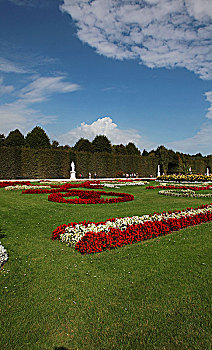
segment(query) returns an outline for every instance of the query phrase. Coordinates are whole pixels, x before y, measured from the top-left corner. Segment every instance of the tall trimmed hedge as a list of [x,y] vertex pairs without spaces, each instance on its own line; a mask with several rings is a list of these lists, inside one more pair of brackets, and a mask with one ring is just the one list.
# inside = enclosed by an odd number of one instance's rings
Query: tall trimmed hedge
[[[153,152],[145,156],[133,155],[123,155],[115,153],[111,153],[97,152],[93,153],[89,152],[79,152],[72,149],[68,150],[54,149],[36,149],[20,147],[0,147],[0,179],[8,179],[29,178],[33,179],[44,178],[70,178],[70,162],[75,161],[77,177],[79,178],[80,172],[86,179],[90,172],[93,178],[96,172],[97,177],[116,177],[121,174],[130,174],[135,173],[142,177],[156,176],[158,163],[161,167],[161,173],[172,166],[172,163],[167,163],[158,155]],[[212,173],[212,155],[205,157],[186,156],[184,157],[178,157],[178,163],[174,163],[174,169],[187,169],[191,167],[193,173],[205,174],[207,166]]]

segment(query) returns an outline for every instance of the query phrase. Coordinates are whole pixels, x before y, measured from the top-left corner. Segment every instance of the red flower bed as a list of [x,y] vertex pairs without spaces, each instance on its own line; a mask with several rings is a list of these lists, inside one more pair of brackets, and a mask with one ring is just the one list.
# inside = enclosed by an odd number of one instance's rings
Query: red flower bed
[[[93,204],[112,203],[116,203],[121,202],[132,201],[134,198],[134,196],[126,193],[106,192],[104,191],[92,191],[74,190],[70,190],[70,191],[64,194],[60,193],[54,193],[48,196],[48,200],[50,201],[62,203],[81,204]],[[118,196],[118,198],[111,198],[107,199],[101,198],[101,195],[116,196]],[[66,199],[63,197],[69,197],[72,196],[77,196],[80,198],[70,199]]]
[[101,232],[95,233],[91,232],[87,233],[76,243],[75,247],[81,254],[102,252],[104,250],[110,250],[127,244],[131,244],[145,240],[154,238],[160,236],[165,236],[173,231],[177,231],[183,228],[195,225],[212,220],[212,213],[210,212],[203,214],[198,214],[193,216],[187,217],[182,217],[178,219],[171,218],[167,220],[159,221],[148,221],[143,224],[133,225],[129,226],[126,230],[122,231],[119,229],[110,228],[109,232]]
[[[23,189],[22,194],[35,194],[50,193],[65,192],[69,190],[71,188],[89,188],[102,189],[103,187],[100,183],[99,181],[85,181],[87,182],[77,184],[69,183],[62,185],[51,185],[51,189],[34,189],[24,190]],[[95,187],[92,185],[93,183],[95,186]]]
[[30,185],[32,184],[28,181],[3,181],[1,182],[0,183],[0,188],[3,188],[9,186],[24,185]]
[[207,190],[211,189],[212,187],[211,185],[205,186],[176,186],[172,185],[164,186],[160,185],[162,186],[147,186],[146,189],[158,189],[156,188],[163,189],[188,189],[196,191]]

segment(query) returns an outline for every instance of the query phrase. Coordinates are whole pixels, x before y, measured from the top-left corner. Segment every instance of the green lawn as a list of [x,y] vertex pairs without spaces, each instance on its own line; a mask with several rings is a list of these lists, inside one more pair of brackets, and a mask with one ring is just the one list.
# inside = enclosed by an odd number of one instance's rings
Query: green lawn
[[97,221],[104,220],[110,217],[139,215],[197,206],[211,202],[211,198],[201,199],[167,197],[158,195],[158,190],[147,190],[143,187],[131,186],[113,190],[119,192],[128,192],[136,196],[134,201],[125,203],[96,205],[73,205],[48,202],[47,195],[22,195],[20,191],[10,191],[0,190],[1,223],[0,240],[9,253],[9,259],[0,273],[0,349],[42,349],[46,349],[101,350],[113,349],[117,350],[152,349],[163,350],[210,349],[210,304],[211,290],[209,282],[211,278],[210,261],[212,224],[208,223],[186,229],[154,240],[143,242],[98,254],[84,256],[62,243],[50,239],[51,233],[58,225],[69,222],[86,220]]

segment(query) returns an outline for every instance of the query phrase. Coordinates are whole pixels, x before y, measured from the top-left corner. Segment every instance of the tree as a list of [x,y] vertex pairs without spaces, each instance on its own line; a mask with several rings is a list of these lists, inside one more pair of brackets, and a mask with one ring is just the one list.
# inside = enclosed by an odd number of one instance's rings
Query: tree
[[59,147],[59,142],[55,140],[53,140],[51,146],[54,150],[55,149]]
[[49,148],[51,147],[50,140],[46,133],[45,132],[41,127],[37,126],[32,130],[32,131],[27,134],[25,141],[26,141],[26,145],[30,147],[31,148]]
[[112,152],[112,148],[111,143],[105,135],[97,135],[92,142],[93,148],[94,148],[94,152],[106,152],[110,153]]
[[0,134],[0,146],[3,146],[4,144],[5,139],[5,135],[4,134]]
[[150,154],[144,149],[142,153],[142,156],[148,156]]
[[122,144],[118,145],[114,145],[112,146],[115,153],[125,155],[127,154],[126,147]]
[[76,143],[74,146],[74,150],[78,151],[91,152],[93,151],[93,146],[92,144],[88,139],[80,138]]
[[126,150],[128,154],[133,155],[140,155],[140,150],[133,144],[135,143],[129,142],[126,146]]
[[18,129],[14,129],[16,130],[10,132],[8,136],[6,137],[5,141],[5,145],[8,146],[15,146],[19,147],[24,146],[25,142],[24,136]]

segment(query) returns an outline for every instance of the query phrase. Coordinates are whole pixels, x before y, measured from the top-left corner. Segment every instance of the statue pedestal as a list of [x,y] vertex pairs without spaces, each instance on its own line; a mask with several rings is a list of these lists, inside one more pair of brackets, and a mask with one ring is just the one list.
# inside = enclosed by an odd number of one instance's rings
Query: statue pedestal
[[72,180],[76,180],[76,171],[70,171],[70,179]]

